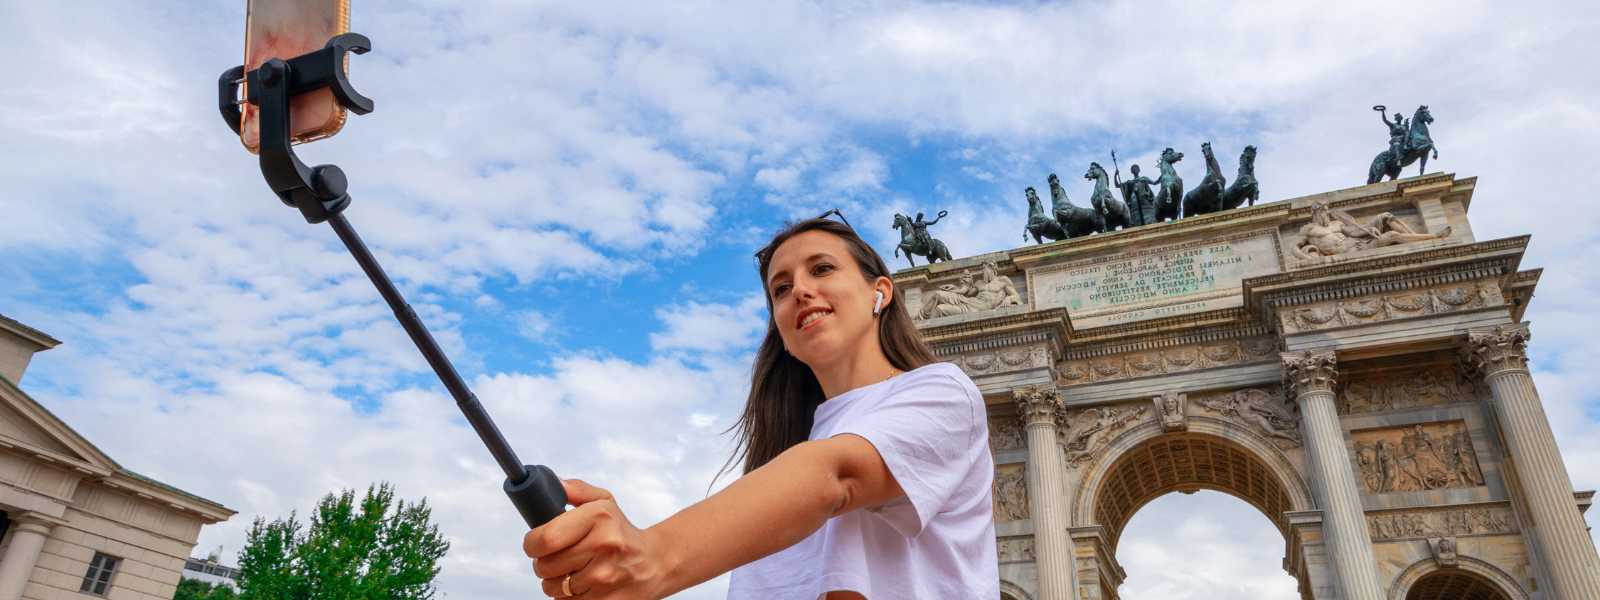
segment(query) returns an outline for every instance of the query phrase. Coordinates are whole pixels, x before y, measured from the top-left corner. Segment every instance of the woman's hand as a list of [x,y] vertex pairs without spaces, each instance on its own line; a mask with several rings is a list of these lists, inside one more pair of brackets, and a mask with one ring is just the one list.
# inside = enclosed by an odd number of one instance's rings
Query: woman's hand
[[[576,479],[563,480],[568,500],[575,508],[528,532],[524,538],[524,552],[534,560],[534,573],[543,579],[543,592],[552,598],[570,597],[580,600],[654,600],[663,596],[664,578],[668,571],[666,549],[650,534],[635,527],[623,514],[610,492]],[[569,575],[571,596],[564,595],[563,582]]]

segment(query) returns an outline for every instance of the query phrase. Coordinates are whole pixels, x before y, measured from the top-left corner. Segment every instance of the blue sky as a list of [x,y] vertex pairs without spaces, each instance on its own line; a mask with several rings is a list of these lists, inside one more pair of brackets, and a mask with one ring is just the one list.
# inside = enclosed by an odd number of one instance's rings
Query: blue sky
[[[1024,189],[1058,172],[1075,199],[1088,198],[1088,162],[1152,165],[1162,146],[1187,153],[1179,173],[1194,181],[1203,173],[1198,144],[1211,141],[1230,179],[1244,144],[1256,144],[1263,202],[1357,185],[1387,136],[1368,106],[1432,107],[1439,170],[1480,178],[1470,217],[1478,240],[1534,234],[1523,268],[1546,269],[1532,308],[1536,378],[1577,487],[1600,487],[1600,378],[1589,366],[1600,346],[1591,336],[1600,213],[1584,179],[1600,149],[1596,14],[1579,3],[1513,12],[1502,3],[1451,2],[1394,10],[1392,4],[1072,3],[553,3],[354,0],[353,28],[373,38],[374,52],[352,59],[352,81],[378,105],[336,137],[301,149],[308,162],[337,162],[351,177],[351,218],[526,459],[612,489],[639,526],[656,522],[701,497],[730,449],[720,434],[742,406],[750,359],[764,316],[750,254],[782,221],[839,206],[893,264],[893,213],[951,211],[934,231],[959,257],[1020,246]],[[5,3],[0,20],[13,74],[0,95],[0,216],[0,311],[65,341],[36,358],[21,386],[123,464],[240,510],[235,520],[205,529],[199,547],[237,552],[250,519],[307,510],[322,493],[386,478],[406,497],[427,496],[453,546],[439,581],[444,598],[516,598],[535,588],[495,468],[335,236],[279,204],[215,113],[213,81],[242,54],[243,2]],[[1238,500],[1206,493],[1164,498],[1138,513],[1122,543],[1127,597],[1292,598],[1293,582],[1278,569],[1283,543],[1265,519]],[[721,598],[720,578],[683,596]]]

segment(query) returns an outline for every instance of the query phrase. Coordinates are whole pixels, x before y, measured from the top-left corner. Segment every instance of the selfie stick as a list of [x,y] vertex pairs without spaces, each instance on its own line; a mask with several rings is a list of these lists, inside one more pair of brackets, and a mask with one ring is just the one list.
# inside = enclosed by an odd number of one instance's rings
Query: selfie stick
[[371,48],[368,37],[348,32],[330,39],[324,48],[287,60],[272,58],[247,74],[241,64],[223,73],[219,81],[219,107],[223,117],[237,135],[241,129],[240,110],[236,92],[239,83],[246,83],[247,96],[243,101],[258,106],[260,168],[267,183],[285,204],[299,209],[308,223],[329,223],[394,312],[397,319],[458,404],[460,410],[507,475],[503,489],[531,529],[540,526],[562,513],[567,500],[562,483],[548,466],[523,465],[410,305],[406,302],[341,212],[350,204],[345,173],[335,165],[306,166],[293,152],[290,136],[290,98],[327,86],[342,106],[360,115],[371,112],[374,102],[352,89],[344,69],[348,53],[363,54]]

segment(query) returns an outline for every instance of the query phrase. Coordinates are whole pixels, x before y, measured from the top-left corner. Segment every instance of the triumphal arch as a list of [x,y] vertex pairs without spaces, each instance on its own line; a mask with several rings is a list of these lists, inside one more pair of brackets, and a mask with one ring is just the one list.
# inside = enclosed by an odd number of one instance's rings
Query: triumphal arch
[[1298,581],[1301,597],[1321,600],[1600,599],[1600,562],[1582,519],[1594,492],[1574,492],[1526,363],[1530,329],[1522,319],[1541,273],[1520,265],[1529,237],[1479,240],[1467,219],[1476,179],[1432,174],[918,267],[895,275],[902,297],[940,356],[962,366],[986,395],[995,465],[995,515],[1004,595],[1012,600],[1113,599],[1125,574],[1115,557],[1120,534],[1137,509],[1161,495],[1207,489],[1234,495],[1260,510],[1284,536],[1283,568]]

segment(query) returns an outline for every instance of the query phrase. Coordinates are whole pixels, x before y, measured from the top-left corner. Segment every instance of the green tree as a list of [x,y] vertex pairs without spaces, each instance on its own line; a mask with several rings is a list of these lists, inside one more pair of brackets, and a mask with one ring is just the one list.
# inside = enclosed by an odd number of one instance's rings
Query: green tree
[[430,521],[431,511],[424,499],[414,504],[395,500],[392,488],[386,483],[370,486],[358,503],[353,489],[322,497],[304,530],[292,511],[288,518],[268,522],[258,516],[239,555],[239,600],[428,600],[434,596],[433,580],[439,570],[436,563],[450,547]]
[[180,580],[177,586],[174,600],[236,600],[238,596],[233,590],[226,585],[220,584],[213,584],[198,580],[185,578]]

